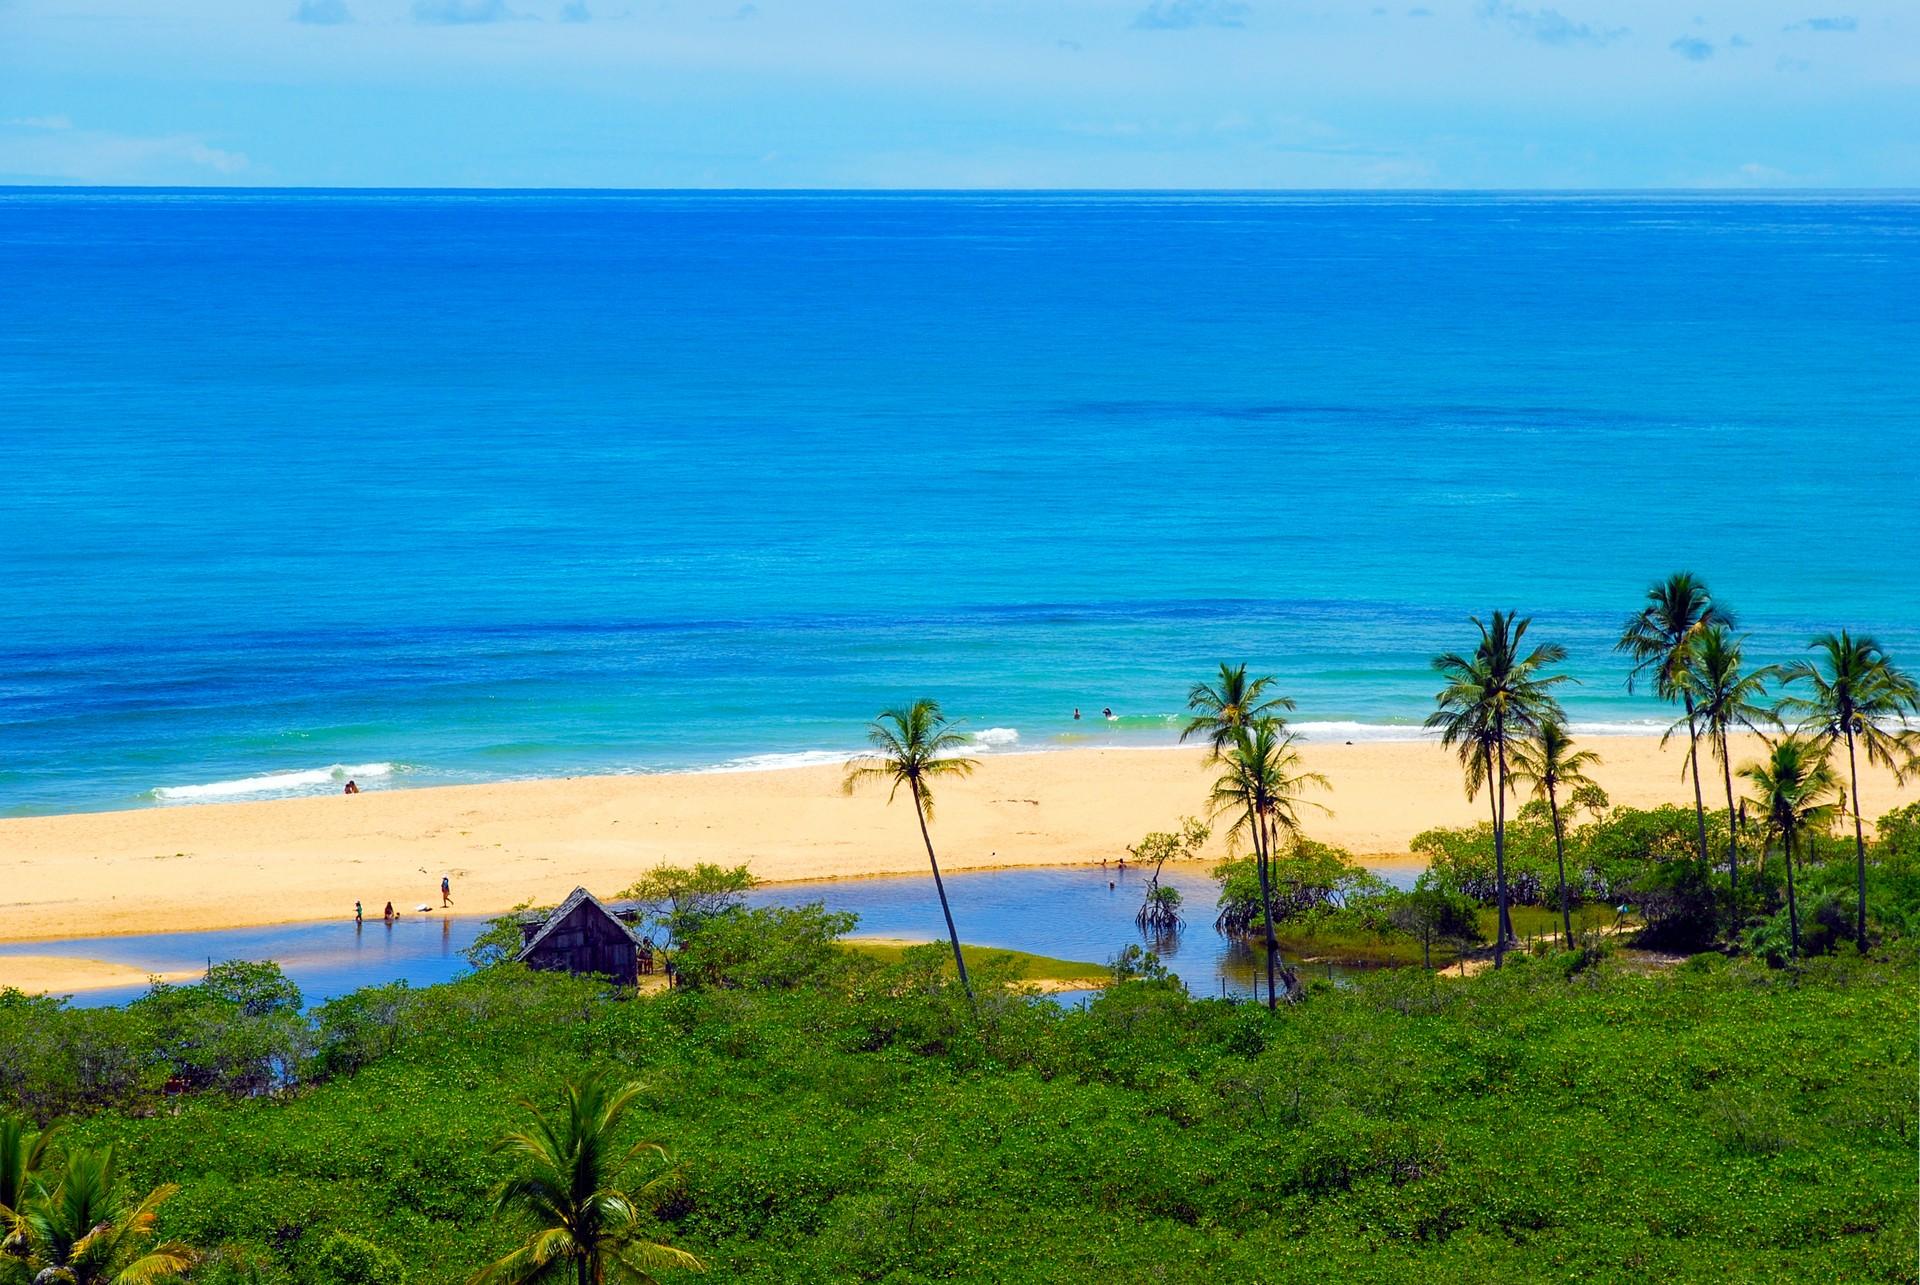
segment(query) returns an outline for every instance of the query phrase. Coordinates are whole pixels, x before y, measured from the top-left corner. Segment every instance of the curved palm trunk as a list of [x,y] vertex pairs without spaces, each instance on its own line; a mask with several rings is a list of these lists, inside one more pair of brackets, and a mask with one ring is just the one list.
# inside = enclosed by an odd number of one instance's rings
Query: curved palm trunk
[[1557,795],[1553,785],[1549,783],[1548,792],[1552,822],[1555,836],[1559,886],[1559,897],[1567,948],[1572,950],[1575,942],[1571,931],[1569,903],[1564,856],[1564,838],[1561,818],[1557,805]]
[[1792,954],[1796,956],[1800,953],[1800,935],[1794,879],[1794,863],[1793,859],[1794,833],[1790,828],[1784,835],[1785,841],[1783,855],[1785,863],[1788,908],[1790,917],[1790,934]]
[[975,1001],[949,904],[928,829],[918,783],[914,784],[914,798],[916,813],[946,924],[959,978],[971,1006]]
[[1730,758],[1726,735],[1724,729],[1717,735],[1722,763],[1728,809],[1729,843],[1728,849],[1730,888],[1730,919],[1736,930],[1740,922],[1737,869],[1738,847],[1738,815],[1736,811],[1731,778]]
[[1703,883],[1710,882],[1710,862],[1704,818],[1704,806],[1699,767],[1697,726],[1694,705],[1689,693],[1685,698],[1685,707],[1689,729],[1691,773],[1696,797],[1696,813],[1700,867]]
[[1857,888],[1856,944],[1858,951],[1864,954],[1868,948],[1866,921],[1866,865],[1853,731],[1850,720],[1846,727],[1850,776],[1851,806],[1856,834]]

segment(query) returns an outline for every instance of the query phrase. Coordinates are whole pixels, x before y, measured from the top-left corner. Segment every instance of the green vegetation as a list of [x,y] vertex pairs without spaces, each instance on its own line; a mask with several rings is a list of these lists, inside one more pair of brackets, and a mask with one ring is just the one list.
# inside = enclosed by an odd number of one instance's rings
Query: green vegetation
[[[712,1281],[1621,1279],[1912,1280],[1916,956],[1903,941],[1878,960],[1836,956],[1783,969],[1713,956],[1646,976],[1601,955],[1510,956],[1505,971],[1445,981],[1421,970],[1387,970],[1338,988],[1315,982],[1282,1010],[1188,997],[1167,980],[1129,980],[1075,1011],[1015,995],[979,969],[974,1013],[940,944],[884,964],[839,950],[789,985],[726,983],[636,999],[592,981],[501,966],[449,986],[364,992],[318,1009],[292,1082],[262,1095],[212,1087],[168,1093],[164,1077],[88,1103],[84,1061],[19,1063],[22,1047],[72,1047],[99,1016],[13,996],[0,999],[0,1053],[13,1103],[30,1097],[67,1119],[56,1152],[117,1146],[134,1190],[176,1181],[155,1232],[202,1252],[195,1279],[226,1285],[453,1284],[523,1248],[539,1221],[488,1217],[487,1197],[539,1167],[494,1141],[529,1126],[524,1098],[568,1137],[565,1085],[595,1074],[641,1086],[598,1154],[618,1157],[646,1138],[671,1139],[669,1156],[590,1184],[627,1198],[622,1235],[698,1256]],[[143,1064],[189,1056],[125,1025],[122,1045]],[[271,1021],[217,998],[237,1026]]]
[[[1106,982],[1112,975],[1108,965],[1060,959],[1033,953],[963,944],[962,951],[972,974],[990,970],[998,977],[1014,983],[1039,981],[1060,982],[1082,982],[1092,985]],[[921,944],[854,938],[840,943],[842,947],[885,965],[901,964],[912,952],[938,943]]]
[[638,1082],[614,1087],[604,1072],[597,1071],[561,1086],[561,1110],[550,1118],[533,1102],[522,1098],[520,1105],[533,1116],[533,1128],[505,1132],[492,1149],[514,1156],[520,1169],[502,1180],[493,1193],[493,1215],[509,1226],[523,1226],[526,1238],[506,1254],[474,1274],[469,1285],[520,1285],[524,1282],[547,1281],[600,1285],[608,1280],[653,1285],[655,1271],[675,1268],[700,1270],[700,1259],[685,1251],[650,1240],[643,1232],[647,1210],[655,1207],[668,1179],[662,1175],[632,1193],[615,1185],[641,1154],[665,1160],[666,1148],[653,1141],[626,1143],[618,1136],[623,1119],[643,1090]]
[[35,1138],[18,1117],[0,1117],[0,1144],[8,1148],[3,1157],[15,1170],[8,1181],[16,1203],[0,1214],[6,1231],[0,1238],[0,1282],[42,1285],[142,1285],[179,1279],[192,1268],[198,1255],[186,1244],[175,1241],[155,1243],[159,1210],[179,1189],[166,1183],[137,1196],[124,1180],[117,1146],[67,1146],[55,1171],[49,1161],[44,1133]]

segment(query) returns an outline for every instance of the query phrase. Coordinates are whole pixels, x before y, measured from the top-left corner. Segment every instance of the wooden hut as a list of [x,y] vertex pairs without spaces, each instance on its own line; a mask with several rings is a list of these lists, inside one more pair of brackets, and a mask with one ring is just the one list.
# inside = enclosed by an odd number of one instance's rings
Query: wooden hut
[[579,886],[546,918],[532,917],[522,920],[523,947],[515,959],[535,969],[605,975],[622,984],[635,985],[644,948],[630,926],[636,912],[628,908],[612,909]]

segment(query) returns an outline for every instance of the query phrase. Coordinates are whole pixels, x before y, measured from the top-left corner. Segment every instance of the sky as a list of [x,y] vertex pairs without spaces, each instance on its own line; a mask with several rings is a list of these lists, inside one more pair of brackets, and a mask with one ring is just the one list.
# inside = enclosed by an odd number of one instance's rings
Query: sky
[[739,188],[1920,188],[1920,0],[1398,0],[1391,4],[1317,0],[0,0],[0,183],[257,186]]

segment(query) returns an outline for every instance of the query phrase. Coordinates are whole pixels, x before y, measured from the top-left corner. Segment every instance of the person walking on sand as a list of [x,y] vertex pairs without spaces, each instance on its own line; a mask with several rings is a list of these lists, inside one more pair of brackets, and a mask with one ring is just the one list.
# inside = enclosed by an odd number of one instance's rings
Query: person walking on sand
[[452,903],[450,897],[450,881],[448,875],[443,875],[441,882],[441,890],[443,901],[443,908],[450,907]]
[[361,901],[356,900],[355,907],[355,922],[357,928],[363,924],[363,909]]

